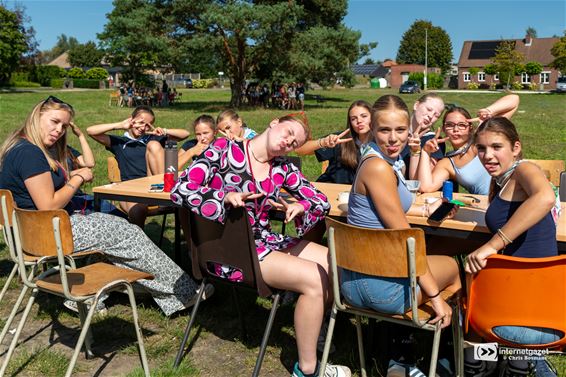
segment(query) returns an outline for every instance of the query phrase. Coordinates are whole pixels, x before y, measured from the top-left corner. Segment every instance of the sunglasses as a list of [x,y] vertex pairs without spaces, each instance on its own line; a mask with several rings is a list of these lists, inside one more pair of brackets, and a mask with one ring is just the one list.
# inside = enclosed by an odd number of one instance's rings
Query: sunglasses
[[74,111],[73,107],[69,104],[54,96],[50,95],[43,101],[43,104],[45,104],[49,102],[60,104],[62,104],[68,107],[73,111]]

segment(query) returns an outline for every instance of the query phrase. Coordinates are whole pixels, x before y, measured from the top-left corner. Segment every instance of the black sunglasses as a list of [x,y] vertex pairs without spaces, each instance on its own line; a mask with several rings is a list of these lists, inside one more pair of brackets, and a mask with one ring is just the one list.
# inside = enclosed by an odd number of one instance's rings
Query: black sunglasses
[[61,104],[68,106],[70,109],[74,111],[73,107],[69,104],[54,96],[50,95],[43,101],[43,104],[50,102]]

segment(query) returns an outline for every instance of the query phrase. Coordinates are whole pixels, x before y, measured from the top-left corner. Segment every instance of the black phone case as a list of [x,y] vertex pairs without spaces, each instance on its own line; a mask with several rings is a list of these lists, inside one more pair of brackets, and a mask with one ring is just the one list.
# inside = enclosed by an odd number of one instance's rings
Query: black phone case
[[440,207],[435,210],[428,218],[428,219],[432,221],[439,222],[443,220],[450,212],[455,206],[455,203],[443,202]]

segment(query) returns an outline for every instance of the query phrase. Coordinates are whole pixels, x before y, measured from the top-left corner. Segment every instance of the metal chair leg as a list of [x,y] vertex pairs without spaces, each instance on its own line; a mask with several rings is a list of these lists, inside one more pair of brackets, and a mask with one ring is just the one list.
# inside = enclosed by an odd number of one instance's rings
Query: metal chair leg
[[180,364],[183,357],[184,350],[190,334],[191,329],[195,320],[197,311],[203,296],[205,289],[206,279],[203,279],[199,289],[199,293],[195,304],[191,312],[190,319],[186,328],[181,344],[174,363],[174,368],[177,368]]
[[434,334],[432,350],[430,364],[428,377],[435,377],[436,375],[436,368],[438,356],[440,339],[441,333],[441,329],[439,324],[436,324],[436,328],[434,332]]
[[259,354],[253,372],[252,377],[256,377],[260,375],[259,374],[264,356],[266,351],[268,341],[277,310],[279,305],[280,297],[280,293],[276,293],[273,298],[272,307],[264,333],[260,348]]
[[17,345],[18,340],[22,330],[24,326],[32,306],[38,293],[38,289],[33,289],[32,293],[25,308],[24,312],[21,319],[11,343],[5,357],[4,361],[0,370],[0,376],[4,376],[8,365],[10,360]]
[[28,287],[24,285],[17,300],[12,309],[8,318],[0,335],[0,344],[2,343],[15,317],[28,290]]
[[[84,341],[85,345],[85,356],[86,360],[94,358],[94,355],[92,351],[92,345],[93,341],[92,332],[89,328]],[[87,316],[89,312],[87,309],[86,304],[77,302],[77,306],[79,313],[79,317],[81,325],[81,329],[84,328]],[[96,302],[91,304],[91,309],[96,307]]]
[[464,368],[463,363],[464,359],[463,350],[463,339],[462,324],[460,320],[461,312],[460,307],[457,302],[453,310],[452,327],[453,342],[454,352],[454,369],[456,377],[464,377]]
[[[72,357],[65,375],[65,377],[70,377],[74,368],[83,344],[88,333],[90,329],[92,318],[96,309],[96,305],[92,304],[86,317],[83,322],[82,318],[81,319],[81,324],[82,328]],[[80,314],[82,310],[84,315],[85,308],[83,303],[77,303],[79,308],[79,315],[81,317],[83,316]]]
[[361,371],[362,377],[367,377],[366,365],[364,348],[363,343],[363,338],[361,324],[361,318],[360,314],[355,316],[356,321],[356,325],[357,337],[359,353],[361,367]]
[[138,345],[143,369],[146,377],[150,377],[150,371],[146,353],[144,344],[143,335],[139,323],[137,308],[134,294],[132,286],[127,283],[126,288],[128,293],[130,304],[132,308],[132,312],[133,318],[136,334],[138,341]]
[[0,303],[8,289],[11,282],[18,270],[18,266],[19,265],[15,264],[12,269],[5,283],[1,292],[0,293]]
[[324,347],[323,353],[320,365],[320,370],[323,371],[325,370],[328,359],[329,354],[333,335],[337,313],[337,307],[333,304],[331,311],[327,334]]

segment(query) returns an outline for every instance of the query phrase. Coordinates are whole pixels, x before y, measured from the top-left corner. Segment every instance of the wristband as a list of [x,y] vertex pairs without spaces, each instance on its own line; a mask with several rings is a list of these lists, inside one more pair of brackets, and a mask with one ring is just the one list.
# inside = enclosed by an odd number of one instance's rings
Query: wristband
[[499,230],[498,228],[497,233],[501,239],[502,239],[504,243],[504,247],[505,247],[513,242],[509,237],[508,238],[500,228]]
[[68,182],[67,181],[66,186],[68,186],[74,190],[78,189],[73,185]]
[[430,296],[429,295],[429,299],[432,299],[438,297],[441,293],[443,291],[439,290],[437,294]]
[[421,154],[421,150],[415,152],[411,151],[410,155],[411,153],[411,157],[418,156],[422,155]]
[[81,185],[85,182],[85,178],[81,175],[78,173],[75,174],[70,177],[72,178],[76,176],[80,177],[82,181],[80,185]]

